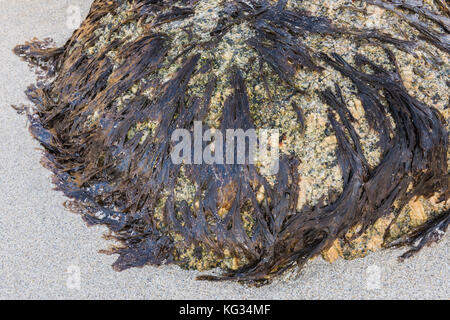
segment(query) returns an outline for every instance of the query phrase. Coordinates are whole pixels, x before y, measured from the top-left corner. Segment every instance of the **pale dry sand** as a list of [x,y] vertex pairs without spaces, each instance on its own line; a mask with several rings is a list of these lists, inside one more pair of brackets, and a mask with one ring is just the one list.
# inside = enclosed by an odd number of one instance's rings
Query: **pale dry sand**
[[[67,9],[70,5],[79,5],[84,16],[87,12],[91,1],[81,0],[0,0],[0,59],[1,63],[0,112],[0,299],[132,299],[323,299],[433,299],[450,299],[449,236],[445,237],[440,244],[424,249],[417,257],[400,264],[395,260],[402,250],[373,253],[366,258],[350,261],[339,260],[333,266],[320,259],[312,260],[296,280],[280,280],[261,288],[250,288],[234,283],[214,283],[195,281],[196,272],[185,271],[173,266],[155,268],[131,269],[118,274],[110,266],[115,258],[96,252],[109,244],[100,237],[106,229],[102,227],[87,228],[79,216],[70,213],[61,205],[65,199],[62,194],[52,190],[50,172],[39,165],[40,153],[37,142],[28,134],[25,117],[16,114],[9,104],[27,103],[23,90],[35,79],[25,64],[11,53],[13,46],[35,37],[41,38],[52,36],[58,44],[63,44],[73,31],[66,27]],[[67,287],[68,269],[72,265],[81,270],[79,290]],[[377,275],[381,276],[381,281],[370,288]]]

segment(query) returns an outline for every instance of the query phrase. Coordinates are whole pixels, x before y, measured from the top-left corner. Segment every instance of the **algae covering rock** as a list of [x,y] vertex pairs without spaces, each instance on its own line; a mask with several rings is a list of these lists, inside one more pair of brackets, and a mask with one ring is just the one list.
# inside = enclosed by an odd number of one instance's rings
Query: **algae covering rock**
[[[358,257],[384,246],[416,245],[403,256],[409,257],[425,245],[439,240],[448,226],[449,217],[448,164],[449,100],[449,8],[443,1],[335,1],[270,1],[266,0],[222,1],[95,0],[88,16],[63,47],[54,49],[49,41],[34,41],[15,47],[14,52],[46,73],[38,83],[29,87],[26,93],[35,106],[27,109],[31,134],[46,148],[42,163],[54,172],[54,184],[68,197],[67,207],[81,214],[88,224],[105,224],[111,231],[108,238],[118,241],[118,245],[104,252],[119,255],[113,266],[117,271],[147,265],[174,264],[203,271],[218,267],[225,271],[219,275],[198,277],[210,280],[234,280],[261,284],[294,267],[301,268],[309,259],[322,253],[326,260]],[[272,175],[263,174],[259,163],[232,164],[217,162],[175,164],[170,155],[176,146],[172,138],[178,128],[192,132],[199,121],[213,132],[225,133],[228,129],[275,129],[279,131],[279,170]]]

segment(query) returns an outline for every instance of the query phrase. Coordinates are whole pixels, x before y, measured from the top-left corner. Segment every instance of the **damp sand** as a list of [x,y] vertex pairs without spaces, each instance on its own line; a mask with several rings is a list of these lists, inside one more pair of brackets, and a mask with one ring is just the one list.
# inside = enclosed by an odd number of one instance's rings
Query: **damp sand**
[[[69,213],[62,205],[65,199],[61,194],[53,191],[49,172],[39,164],[41,153],[38,145],[27,132],[25,118],[16,114],[9,104],[27,103],[23,92],[28,84],[33,82],[33,77],[26,65],[13,55],[11,48],[36,36],[41,39],[51,35],[60,46],[73,32],[66,26],[68,5],[78,5],[83,16],[87,13],[90,3],[83,1],[29,1],[22,0],[18,3],[8,3],[2,0],[0,36],[0,55],[3,67],[1,86],[0,139],[0,206],[3,210],[0,215],[0,298],[88,298],[109,299],[132,298],[159,299],[214,299],[218,298],[257,299],[273,298],[277,299],[376,298],[426,298],[448,299],[450,295],[448,235],[437,245],[422,250],[418,256],[400,264],[395,260],[404,250],[370,253],[366,258],[347,261],[340,259],[331,265],[320,258],[311,261],[296,279],[277,279],[271,284],[262,288],[250,288],[234,283],[212,283],[195,281],[198,272],[181,270],[177,267],[170,267],[134,269],[118,273],[110,267],[115,258],[97,253],[109,244],[101,238],[107,228],[99,227],[86,228],[79,216]],[[66,283],[73,278],[80,269],[79,289]],[[68,274],[68,269],[76,273]]]

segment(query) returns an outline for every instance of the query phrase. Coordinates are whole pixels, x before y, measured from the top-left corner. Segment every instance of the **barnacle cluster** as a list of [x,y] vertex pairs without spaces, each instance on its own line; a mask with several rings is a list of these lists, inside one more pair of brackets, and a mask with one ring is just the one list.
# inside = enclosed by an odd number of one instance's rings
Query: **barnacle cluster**
[[[410,256],[426,244],[439,240],[449,221],[448,164],[449,100],[449,16],[448,5],[441,1],[326,0],[322,1],[268,0],[221,1],[203,0],[95,0],[87,18],[62,48],[51,48],[48,42],[34,41],[15,47],[16,54],[49,72],[47,78],[26,90],[35,107],[29,114],[31,134],[45,147],[44,164],[54,172],[54,184],[71,199],[70,208],[80,213],[89,224],[106,224],[121,245],[109,251],[120,255],[113,267],[120,270],[135,266],[175,263],[184,267],[206,270],[220,266],[226,272],[219,276],[201,276],[210,280],[234,280],[263,283],[321,253],[328,260],[358,257],[383,246],[419,243],[404,256]],[[277,129],[280,133],[279,173],[270,176],[263,175],[258,164],[175,164],[169,155],[174,146],[171,136],[176,129],[193,130],[195,121],[200,121],[207,127],[224,133],[228,129]]]

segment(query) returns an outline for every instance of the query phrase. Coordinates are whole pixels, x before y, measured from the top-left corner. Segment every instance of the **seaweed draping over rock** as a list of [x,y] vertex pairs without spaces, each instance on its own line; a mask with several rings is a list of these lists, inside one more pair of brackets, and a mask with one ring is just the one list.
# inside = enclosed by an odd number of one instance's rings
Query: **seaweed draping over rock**
[[[400,16],[421,33],[421,37],[432,44],[450,54],[450,38],[449,34],[450,30],[450,16],[448,10],[448,5],[440,1],[437,2],[445,15],[440,14],[423,7],[423,1],[418,1],[418,3],[412,3],[412,4],[405,0],[385,2],[378,0],[364,0],[367,2],[381,7],[391,11]],[[420,20],[417,15],[408,14],[398,10],[397,8],[401,8],[406,9],[416,14],[421,15],[433,22],[441,26],[444,32],[439,32],[435,30],[428,24]]]
[[[113,267],[118,270],[149,264],[158,265],[171,263],[204,269],[220,266],[227,271],[221,276],[201,276],[200,279],[264,282],[296,265],[303,266],[310,258],[331,247],[337,239],[351,240],[347,234],[354,226],[361,225],[357,235],[362,234],[380,218],[394,212],[395,216],[413,198],[441,195],[441,201],[448,200],[448,134],[443,116],[435,108],[428,106],[411,96],[403,85],[394,54],[384,44],[412,53],[416,47],[413,42],[396,38],[376,30],[336,27],[327,18],[314,16],[303,10],[288,8],[288,1],[146,1],[96,1],[82,25],[62,48],[49,48],[47,43],[33,41],[15,48],[16,54],[48,71],[46,82],[28,88],[27,95],[36,107],[29,114],[31,134],[45,147],[44,165],[53,171],[55,186],[73,200],[66,205],[80,214],[90,224],[105,224],[113,231],[111,237],[121,243],[107,252],[120,255]],[[361,138],[356,129],[358,122],[349,109],[338,84],[333,88],[322,88],[318,95],[329,107],[327,116],[336,140],[336,158],[343,180],[342,191],[330,190],[328,200],[323,198],[315,205],[299,205],[300,177],[298,168],[302,162],[295,153],[280,155],[280,171],[271,179],[261,174],[259,167],[253,164],[174,164],[170,155],[175,143],[170,139],[174,131],[181,128],[193,131],[194,122],[215,123],[211,117],[212,104],[218,104],[220,109],[216,130],[225,134],[227,129],[257,129],[259,121],[254,114],[256,98],[269,102],[276,108],[287,101],[299,125],[299,134],[305,134],[305,115],[292,96],[302,100],[304,91],[299,88],[297,75],[299,68],[318,74],[325,68],[332,67],[353,83],[364,110],[364,119],[379,136],[381,159],[377,165],[370,164],[364,153]],[[363,55],[356,55],[352,64],[337,54],[319,54],[300,40],[309,34],[349,36],[358,41],[366,37],[382,43],[390,62],[390,69],[376,64]],[[437,241],[448,226],[448,211],[411,234],[397,240],[393,245],[411,244],[418,239],[422,241],[408,255],[433,241]],[[245,48],[230,59],[214,57],[214,50],[231,41],[231,49],[241,46]],[[247,86],[256,80],[266,89],[259,97]],[[270,84],[269,73],[281,79],[276,87]],[[183,186],[190,189],[185,195],[178,191]],[[417,11],[432,19],[437,18],[424,11]]]

